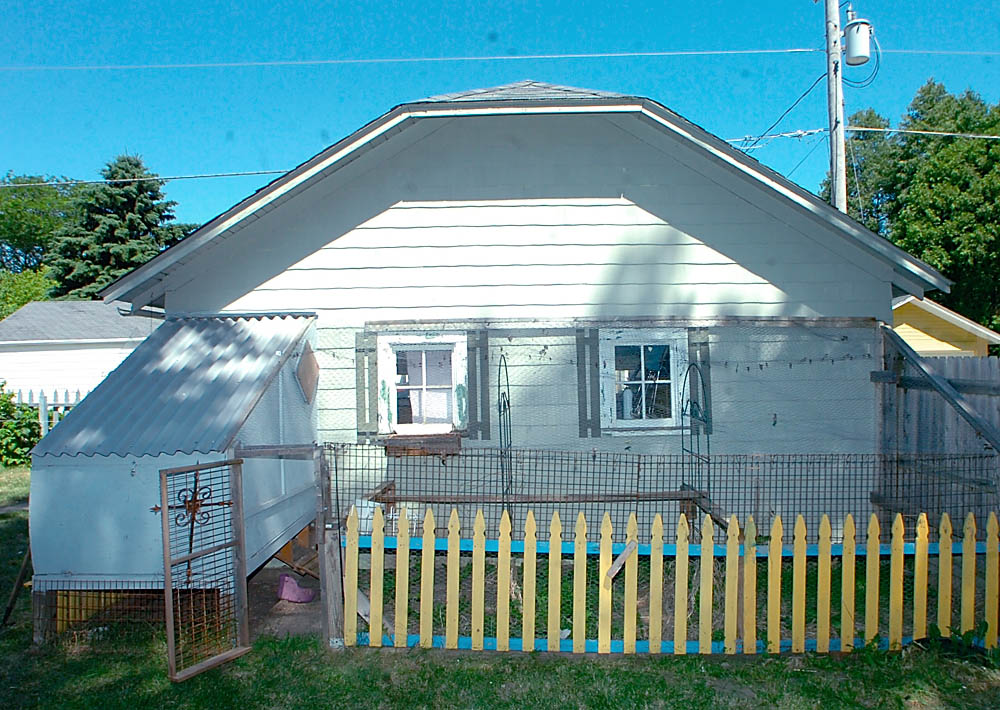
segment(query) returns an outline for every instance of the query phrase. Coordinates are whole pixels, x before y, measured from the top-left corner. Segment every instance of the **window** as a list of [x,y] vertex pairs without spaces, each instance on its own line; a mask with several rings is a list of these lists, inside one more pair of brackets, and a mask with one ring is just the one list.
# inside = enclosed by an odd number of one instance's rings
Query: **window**
[[444,433],[464,429],[467,421],[467,343],[465,332],[458,334],[440,333],[379,335],[378,340],[378,376],[379,384],[378,419],[380,433],[418,434]]
[[677,329],[624,329],[612,331],[602,331],[600,344],[601,366],[601,428],[624,430],[667,428],[680,426],[679,377],[686,367],[686,331]]

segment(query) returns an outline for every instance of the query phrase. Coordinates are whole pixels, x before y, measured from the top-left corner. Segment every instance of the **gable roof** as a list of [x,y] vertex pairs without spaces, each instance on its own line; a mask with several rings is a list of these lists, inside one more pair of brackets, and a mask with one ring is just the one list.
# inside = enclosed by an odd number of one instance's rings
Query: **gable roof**
[[872,257],[889,265],[900,278],[893,285],[903,293],[934,289],[949,292],[951,282],[933,268],[899,248],[788,179],[662,105],[647,98],[559,86],[528,80],[503,86],[442,95],[400,105],[264,187],[199,228],[193,234],[101,291],[103,299],[129,301],[135,310],[148,305],[162,306],[166,280],[204,247],[218,239],[224,239],[313,184],[422,118],[494,115],[580,113],[607,113],[639,115],[660,129],[691,143],[708,157],[719,161],[727,168],[782,196],[788,203],[861,248]]
[[159,321],[143,318],[121,316],[116,305],[95,301],[46,301],[28,303],[0,322],[0,342],[55,341],[86,341],[127,339],[140,340],[146,337],[159,325]]
[[168,319],[36,445],[32,452],[33,457],[70,455],[135,456],[167,454],[224,452],[231,444],[245,421],[315,318],[310,314],[276,314],[255,316],[226,316]]
[[933,315],[958,328],[984,340],[990,344],[1000,344],[1000,334],[978,323],[927,298],[919,299],[911,295],[893,299],[892,307],[894,311],[907,304],[911,304],[915,307]]

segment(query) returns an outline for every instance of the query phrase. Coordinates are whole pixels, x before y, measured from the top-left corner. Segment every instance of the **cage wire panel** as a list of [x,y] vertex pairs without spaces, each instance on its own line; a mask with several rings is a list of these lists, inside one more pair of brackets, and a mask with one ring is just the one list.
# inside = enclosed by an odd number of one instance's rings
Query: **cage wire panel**
[[[393,455],[383,446],[367,444],[327,444],[331,497],[342,521],[354,506],[358,512],[361,534],[369,534],[375,506],[381,505],[386,516],[386,534],[396,534],[400,507],[407,506],[412,535],[419,534],[426,508],[433,512],[438,537],[445,537],[451,509],[458,509],[462,537],[471,537],[475,513],[482,509],[489,534],[495,535],[504,509],[512,518],[514,539],[522,539],[526,512],[534,511],[540,541],[547,539],[552,513],[559,512],[565,540],[570,540],[578,512],[585,514],[589,540],[596,542],[604,512],[610,515],[616,541],[623,541],[629,516],[635,512],[641,535],[646,537],[655,516],[661,514],[667,539],[672,539],[680,513],[684,512],[697,530],[706,513],[723,522],[735,514],[742,525],[751,514],[762,532],[780,515],[788,532],[799,514],[804,517],[810,542],[816,542],[822,515],[829,515],[835,541],[840,541],[845,515],[852,514],[862,543],[871,513],[878,514],[886,536],[895,513],[903,513],[909,539],[914,539],[917,514],[926,512],[933,532],[946,511],[957,527],[969,511],[984,521],[988,511],[1000,508],[997,486],[999,462],[997,456],[836,454],[712,455],[706,462],[704,457],[515,449],[463,449],[456,453],[425,455]],[[919,506],[902,507],[886,492],[885,481],[911,491],[910,504],[920,490]],[[717,539],[722,541],[725,526],[716,524]],[[505,471],[504,456],[509,456],[509,472]]]
[[172,680],[183,680],[249,650],[245,555],[242,508],[242,469],[240,460],[161,470],[161,510],[163,530],[167,635],[169,673]]

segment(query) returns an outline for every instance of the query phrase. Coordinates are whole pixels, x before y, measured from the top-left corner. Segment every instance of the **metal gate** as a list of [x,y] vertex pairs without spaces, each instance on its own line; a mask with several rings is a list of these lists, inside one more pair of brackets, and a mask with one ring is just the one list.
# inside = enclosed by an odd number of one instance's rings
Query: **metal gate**
[[161,512],[163,534],[165,607],[169,676],[173,681],[183,681],[203,671],[249,652],[245,550],[242,503],[242,459],[160,470]]

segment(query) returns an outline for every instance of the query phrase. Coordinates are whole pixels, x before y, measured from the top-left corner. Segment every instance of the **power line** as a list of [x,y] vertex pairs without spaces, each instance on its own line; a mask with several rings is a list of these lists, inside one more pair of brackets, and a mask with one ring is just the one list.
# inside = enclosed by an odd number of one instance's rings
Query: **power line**
[[848,131],[869,132],[895,133],[952,137],[957,137],[975,139],[1000,140],[1000,135],[977,134],[926,130],[882,128],[876,127],[848,126],[844,129]]
[[826,77],[826,71],[818,77],[814,81],[805,92],[798,97],[768,128],[747,147],[743,150],[748,151],[754,148],[763,136],[767,134],[776,126],[819,84],[822,79]]
[[21,71],[78,71],[229,68],[378,64],[425,63],[483,61],[544,60],[579,59],[668,57],[695,56],[756,55],[807,53],[822,52],[820,48],[787,48],[783,49],[688,50],[633,52],[576,53],[515,55],[493,55],[438,57],[335,58],[331,59],[174,63],[83,65],[16,65],[0,66],[0,71],[14,72]]
[[817,140],[812,147],[806,154],[785,176],[785,177],[790,179],[791,177],[802,164],[809,158],[819,145],[824,143],[830,138],[826,135],[823,135],[820,140]]
[[[796,130],[758,136],[747,135],[740,138],[729,139],[725,139],[725,142],[730,143],[748,142],[754,140],[771,140],[779,138],[796,138],[801,139],[819,133],[827,132],[828,128],[815,128],[813,129],[796,129]],[[747,152],[753,148],[748,147],[743,151]]]
[[286,174],[289,170],[264,170],[259,171],[225,172],[219,173],[197,174],[170,176],[156,176],[137,178],[89,180],[74,180],[20,183],[0,183],[0,189],[10,189],[24,187],[88,185],[109,184],[123,184],[141,182],[164,182],[178,180],[233,177]]

